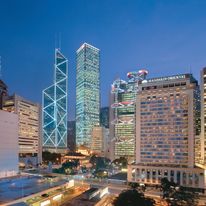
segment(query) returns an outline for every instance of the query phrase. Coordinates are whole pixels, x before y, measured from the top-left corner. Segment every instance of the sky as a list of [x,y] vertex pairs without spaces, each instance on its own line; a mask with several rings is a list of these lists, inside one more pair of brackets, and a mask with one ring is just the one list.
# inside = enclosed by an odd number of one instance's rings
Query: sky
[[[149,72],[148,78],[192,72],[199,81],[199,72],[206,64],[206,0],[106,0],[32,0],[0,0],[0,54],[2,61],[1,65],[2,69],[2,78],[8,86],[10,94],[15,93],[27,99],[41,104],[42,90],[53,83],[54,61],[54,48],[60,46],[62,52],[69,60],[69,90],[68,100],[69,111],[68,116],[70,120],[75,119],[75,83],[76,51],[85,41],[100,49],[101,106],[109,106],[109,95],[112,82],[117,78],[126,79],[127,72],[132,71],[137,71],[145,67]],[[60,45],[58,36],[61,36]]]

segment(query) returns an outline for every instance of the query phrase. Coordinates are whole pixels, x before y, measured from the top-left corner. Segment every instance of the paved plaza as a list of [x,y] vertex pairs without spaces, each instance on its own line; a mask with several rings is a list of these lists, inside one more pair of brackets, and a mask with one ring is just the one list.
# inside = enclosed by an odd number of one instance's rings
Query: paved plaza
[[65,180],[49,180],[45,178],[37,176],[22,176],[14,179],[5,179],[0,181],[0,204],[1,204],[27,196],[43,191],[47,189],[61,185],[65,183],[67,181]]

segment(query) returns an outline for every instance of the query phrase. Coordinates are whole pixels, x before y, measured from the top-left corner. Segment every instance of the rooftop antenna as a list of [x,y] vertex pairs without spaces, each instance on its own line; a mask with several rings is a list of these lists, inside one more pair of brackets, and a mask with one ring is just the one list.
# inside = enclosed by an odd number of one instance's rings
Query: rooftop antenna
[[192,74],[192,68],[190,64],[189,67],[189,73]]
[[59,43],[58,47],[59,45],[59,51],[61,48],[61,32],[59,32],[59,38],[58,41],[59,39],[58,45]]
[[56,44],[57,40],[57,34],[55,32],[55,50],[57,47],[57,42]]

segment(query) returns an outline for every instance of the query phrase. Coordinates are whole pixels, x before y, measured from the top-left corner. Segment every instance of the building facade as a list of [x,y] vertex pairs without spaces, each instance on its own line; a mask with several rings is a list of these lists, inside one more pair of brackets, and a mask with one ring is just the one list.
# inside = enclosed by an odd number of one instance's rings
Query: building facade
[[2,109],[3,105],[3,100],[7,95],[8,97],[8,89],[6,84],[1,80],[0,81],[0,109]]
[[206,68],[203,68],[201,71],[200,77],[201,79],[200,84],[201,88],[201,136],[200,140],[201,148],[201,159],[200,164],[206,165]]
[[141,70],[137,72],[130,72],[127,74],[128,78],[128,82],[120,79],[115,80],[112,85],[110,101],[111,101],[110,118],[110,128],[111,144],[113,148],[110,149],[113,154],[113,159],[124,157],[131,161],[135,160],[135,125],[136,119],[135,121],[136,101],[136,94],[138,90],[138,86],[139,82],[145,79],[148,72],[145,70]]
[[140,82],[136,100],[136,163],[132,165],[129,165],[129,170],[128,181],[134,181],[151,184],[155,184],[160,183],[161,178],[166,177],[171,181],[174,181],[184,186],[195,187],[203,189],[205,184],[205,173],[204,169],[195,166],[196,146],[196,135],[199,134],[200,114],[200,109],[199,88],[198,83],[191,74],[184,74],[150,79]]
[[99,125],[100,119],[99,121],[100,109],[100,67],[99,63],[100,55],[99,49],[96,48],[91,45],[84,43],[77,51],[77,55],[76,78],[76,143],[77,147],[81,145],[84,145],[90,148],[91,146],[91,133],[93,126]]
[[107,128],[109,128],[109,107],[102,107],[100,110],[100,126]]
[[91,150],[93,154],[96,154],[102,156],[106,156],[108,147],[108,144],[109,132],[108,128],[103,127],[99,126],[96,126],[92,128],[92,132],[91,145]]
[[18,131],[18,135],[19,155],[19,161],[25,163],[26,165],[30,164],[32,165],[36,165],[41,162],[41,118],[40,105],[27,100],[17,95],[6,97],[3,104],[3,110],[7,111],[8,112],[14,113],[18,115],[18,125],[19,123]]
[[68,134],[67,143],[69,151],[74,152],[76,151],[76,133],[75,135],[76,131],[76,122],[74,121],[68,121],[68,125],[67,123],[68,128],[68,132],[67,132]]
[[50,86],[43,90],[42,101],[42,123],[43,149],[48,150],[54,152],[58,152],[62,153],[66,152],[67,146],[67,109],[68,87],[68,61],[60,51],[59,49],[55,49],[55,60],[54,83]]
[[18,171],[19,157],[18,136],[18,116],[19,115],[1,110],[0,111],[0,142],[1,140],[0,149],[0,178],[17,175]]

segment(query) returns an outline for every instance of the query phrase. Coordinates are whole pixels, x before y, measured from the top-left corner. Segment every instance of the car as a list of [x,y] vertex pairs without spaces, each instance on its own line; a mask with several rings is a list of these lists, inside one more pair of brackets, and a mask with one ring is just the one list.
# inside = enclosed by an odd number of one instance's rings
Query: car
[[49,197],[49,194],[45,193],[40,196],[44,197]]

